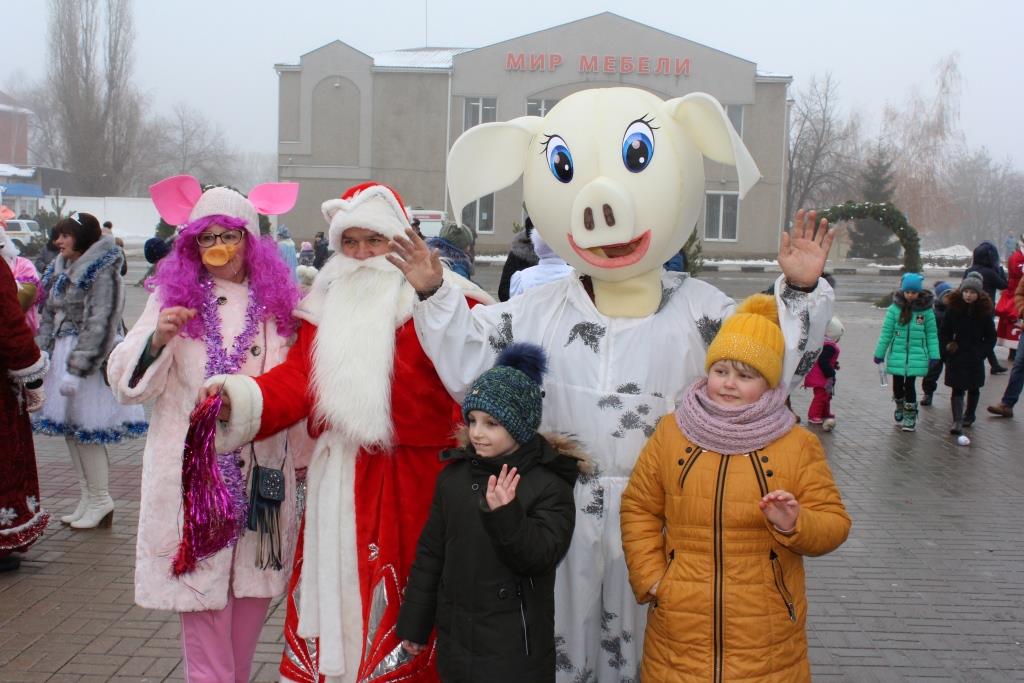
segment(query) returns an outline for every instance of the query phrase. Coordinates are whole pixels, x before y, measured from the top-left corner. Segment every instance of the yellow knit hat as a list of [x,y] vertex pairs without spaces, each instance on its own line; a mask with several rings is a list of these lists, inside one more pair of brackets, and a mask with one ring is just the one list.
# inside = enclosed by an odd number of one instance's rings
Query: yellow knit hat
[[785,350],[784,339],[779,323],[775,297],[763,294],[755,294],[744,300],[724,323],[708,349],[705,370],[718,360],[730,360],[742,362],[756,369],[767,381],[771,387],[775,387],[781,378]]

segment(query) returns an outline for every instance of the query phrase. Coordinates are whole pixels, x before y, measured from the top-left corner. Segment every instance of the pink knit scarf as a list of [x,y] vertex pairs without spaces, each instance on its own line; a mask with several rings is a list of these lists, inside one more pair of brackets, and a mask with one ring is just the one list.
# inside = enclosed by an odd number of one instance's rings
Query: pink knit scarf
[[698,446],[722,454],[744,454],[763,448],[786,434],[795,425],[795,415],[784,405],[788,393],[782,385],[766,392],[754,403],[736,407],[725,407],[714,402],[707,394],[707,378],[701,378],[688,387],[675,413],[677,424],[685,435]]

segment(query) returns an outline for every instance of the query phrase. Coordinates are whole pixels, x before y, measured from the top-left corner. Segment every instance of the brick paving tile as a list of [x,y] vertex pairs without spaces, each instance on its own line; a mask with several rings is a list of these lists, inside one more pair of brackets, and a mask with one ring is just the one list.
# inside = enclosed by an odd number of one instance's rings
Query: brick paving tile
[[[840,299],[835,310],[846,326],[834,408],[838,421],[835,432],[820,435],[854,525],[848,542],[833,555],[805,560],[809,603],[808,636],[814,681],[845,683],[1024,681],[1024,547],[1019,530],[1024,526],[1024,420],[988,418],[983,407],[998,400],[1008,377],[988,377],[970,447],[957,447],[949,435],[949,390],[940,385],[933,407],[921,408],[918,432],[907,435],[893,426],[889,389],[881,389],[871,356],[883,313],[866,303]],[[111,447],[111,491],[118,504],[112,529],[75,532],[54,520],[41,541],[24,557],[21,570],[0,576],[0,682],[183,681],[178,615],[133,606],[133,572],[143,440]],[[36,437],[43,505],[57,518],[74,508],[79,491],[62,439]],[[267,616],[254,659],[253,681],[276,681],[284,607],[278,601]],[[735,297],[752,282],[725,273],[707,278]],[[137,316],[144,302],[139,289],[129,287],[127,317]],[[798,388],[792,397],[795,411],[805,416],[810,393]]]

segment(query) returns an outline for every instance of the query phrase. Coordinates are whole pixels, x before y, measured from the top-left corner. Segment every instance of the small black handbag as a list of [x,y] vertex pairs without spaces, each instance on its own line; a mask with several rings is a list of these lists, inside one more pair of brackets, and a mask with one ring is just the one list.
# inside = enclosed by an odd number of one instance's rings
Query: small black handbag
[[280,524],[280,507],[285,498],[285,479],[283,470],[260,466],[257,460],[254,445],[250,444],[252,463],[247,528],[260,534],[259,552],[256,563],[259,568],[279,570],[283,569],[282,558],[282,544]]

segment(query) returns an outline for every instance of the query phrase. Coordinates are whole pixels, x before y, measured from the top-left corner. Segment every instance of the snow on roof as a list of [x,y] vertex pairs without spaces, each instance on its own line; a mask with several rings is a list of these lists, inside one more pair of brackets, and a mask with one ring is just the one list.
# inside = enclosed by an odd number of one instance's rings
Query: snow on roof
[[398,50],[374,53],[370,54],[376,67],[410,69],[452,69],[453,59],[456,55],[469,51],[474,48],[449,48],[425,47],[419,48]]
[[32,177],[35,173],[35,168],[25,168],[4,164],[0,164],[0,177],[23,177],[27,178]]

